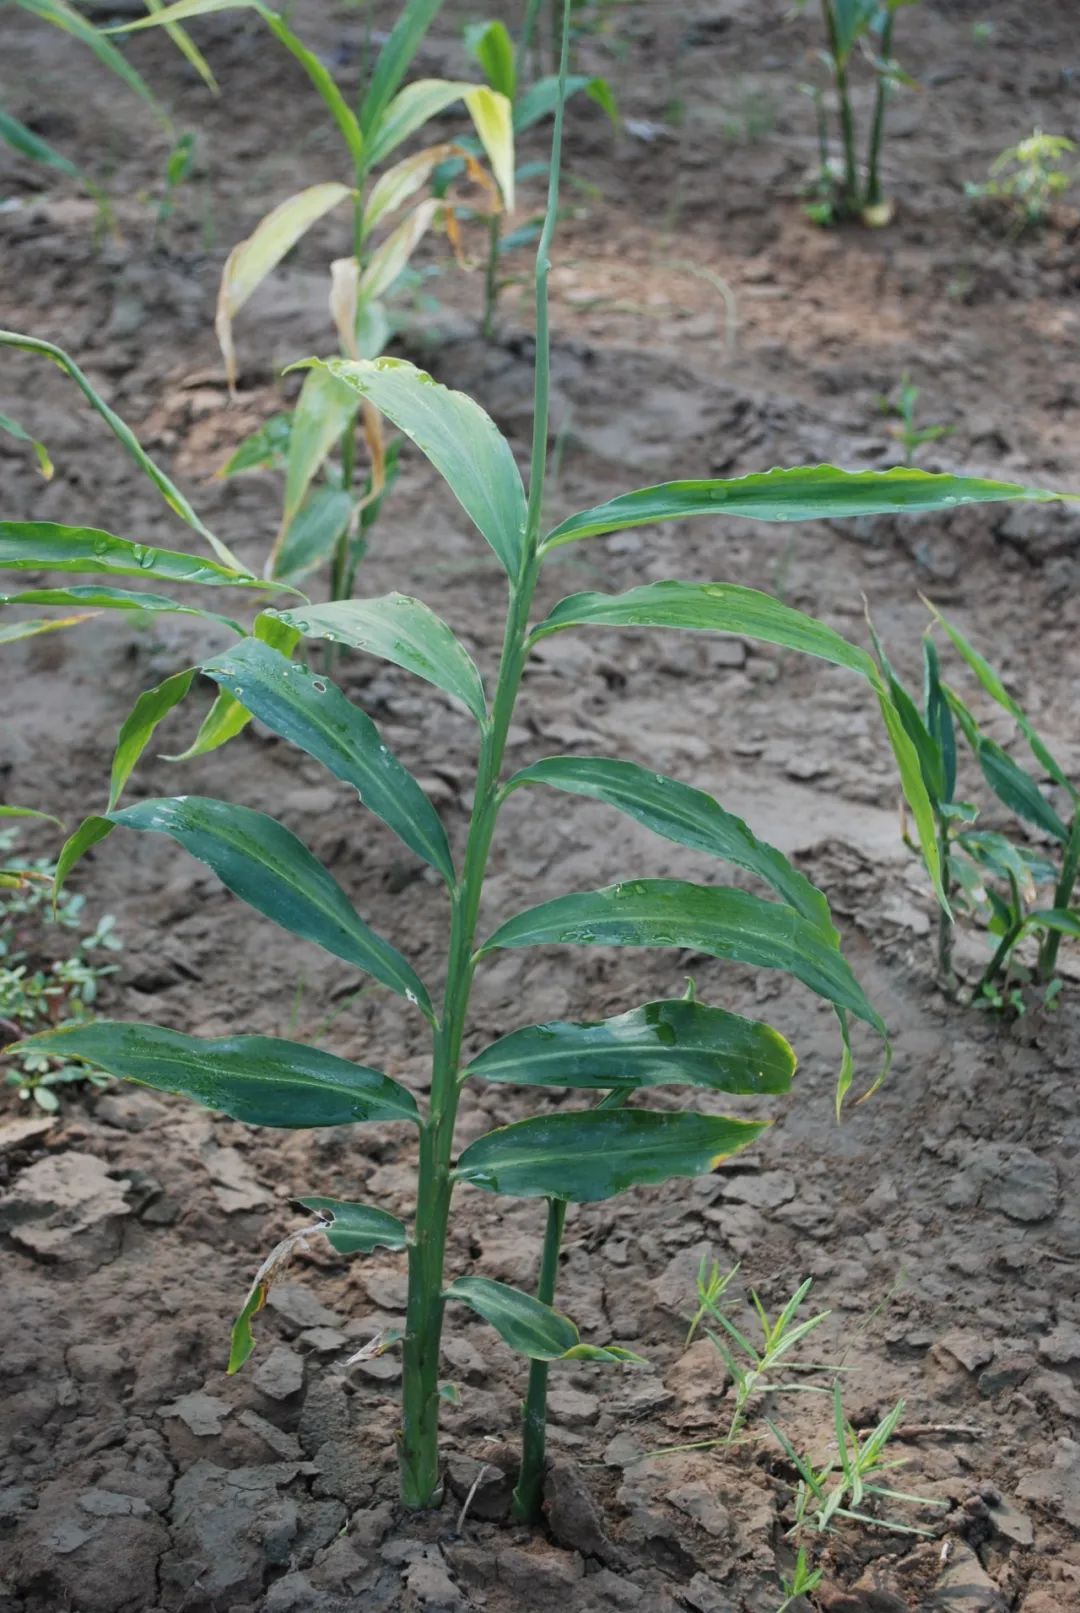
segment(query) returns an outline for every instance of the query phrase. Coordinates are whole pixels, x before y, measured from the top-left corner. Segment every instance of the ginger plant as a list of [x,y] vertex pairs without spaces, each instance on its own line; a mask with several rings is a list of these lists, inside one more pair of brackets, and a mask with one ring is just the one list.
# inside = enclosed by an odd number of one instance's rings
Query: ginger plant
[[[238,1367],[254,1345],[252,1323],[290,1246],[324,1233],[339,1252],[400,1249],[409,1263],[398,1456],[402,1502],[417,1509],[440,1500],[440,1344],[447,1308],[464,1303],[531,1363],[517,1513],[535,1518],[542,1490],[544,1409],[549,1362],[626,1362],[619,1346],[585,1340],[555,1305],[558,1252],[566,1206],[707,1172],[760,1135],[764,1123],[695,1110],[648,1108],[649,1090],[668,1084],[707,1094],[779,1094],[790,1088],[796,1056],[779,1030],[691,998],[651,1002],[600,1022],[525,1025],[469,1057],[465,1052],[473,979],[501,949],[555,945],[677,948],[786,973],[835,1008],[842,1045],[838,1102],[852,1083],[851,1020],[861,1021],[888,1044],[886,1027],[848,966],[825,898],[785,857],[707,794],[627,759],[549,755],[507,776],[504,753],[533,648],[555,632],[646,627],[736,634],[816,657],[859,677],[878,701],[928,865],[938,878],[933,819],[915,753],[876,661],[825,624],[751,588],[719,582],[658,581],[620,593],[574,593],[537,620],[533,604],[540,574],[561,547],[632,527],[720,514],[772,522],[951,507],[959,502],[1058,497],[1014,484],[904,470],[850,473],[828,466],[774,470],[733,479],[671,481],[618,496],[544,528],[550,390],[549,261],[557,209],[563,98],[559,98],[545,222],[537,256],[534,417],[527,492],[510,445],[480,405],[400,360],[309,361],[388,417],[432,462],[506,573],[502,652],[488,683],[459,639],[427,604],[399,593],[327,604],[287,603],[258,613],[250,632],[230,617],[114,584],[117,576],[257,594],[261,582],[225,553],[212,561],[135,543],[95,528],[0,522],[0,567],[91,573],[99,582],[9,595],[13,605],[92,603],[101,608],[186,609],[230,641],[138,698],[116,744],[108,806],[74,831],[58,861],[59,887],[84,852],[120,827],[166,835],[208,866],[229,890],[273,922],[354,966],[397,995],[431,1035],[430,1093],[424,1103],[386,1074],[313,1045],[253,1034],[211,1039],[138,1022],[100,1021],[24,1041],[165,1092],[178,1093],[249,1124],[297,1128],[371,1121],[404,1126],[416,1139],[415,1208],[410,1224],[375,1206],[309,1196],[299,1200],[316,1217],[264,1261],[235,1326],[231,1364]],[[445,986],[435,1001],[411,961],[367,924],[345,891],[298,838],[264,812],[190,794],[119,804],[125,784],[160,720],[183,700],[198,671],[229,696],[239,722],[254,717],[357,790],[359,807],[378,816],[444,884]],[[482,910],[489,856],[509,794],[540,789],[591,797],[676,843],[751,873],[771,892],[767,898],[728,885],[632,876],[610,887],[557,896],[492,925]],[[325,640],[388,660],[455,698],[476,721],[474,804],[454,846],[432,803],[365,713],[326,676],[290,659],[301,639]],[[445,1265],[454,1202],[463,1189],[543,1200],[549,1217],[539,1295]],[[456,1123],[463,1085],[472,1080],[567,1088],[599,1099],[595,1107],[539,1113],[457,1146]]]

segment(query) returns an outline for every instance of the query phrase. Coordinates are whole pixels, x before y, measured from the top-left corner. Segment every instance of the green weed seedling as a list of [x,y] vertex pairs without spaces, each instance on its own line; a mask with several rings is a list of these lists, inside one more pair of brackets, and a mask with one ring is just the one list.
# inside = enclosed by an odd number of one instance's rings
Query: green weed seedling
[[891,434],[902,446],[904,453],[903,463],[909,467],[913,464],[919,449],[929,443],[939,441],[952,434],[955,428],[945,424],[918,425],[917,412],[920,389],[913,384],[909,374],[905,371],[893,392],[878,398],[878,405],[884,415],[893,417],[895,422],[890,428]]
[[[329,309],[343,356],[355,360],[380,356],[396,328],[392,300],[407,275],[414,252],[431,229],[440,223],[458,251],[459,229],[453,201],[431,194],[432,176],[449,160],[459,155],[494,212],[514,206],[513,129],[509,99],[490,86],[446,79],[422,79],[401,85],[444,0],[408,0],[374,62],[355,111],[321,59],[304,45],[282,15],[256,0],[180,0],[137,22],[119,25],[124,31],[171,25],[224,9],[252,10],[305,71],[347,150],[349,179],[311,184],[279,203],[228,256],[220,285],[215,326],[231,390],[238,379],[233,327],[237,315],[264,280],[317,223],[343,204],[353,208],[353,252],[330,263]],[[266,575],[295,583],[318,571],[327,571],[331,599],[347,599],[396,470],[397,446],[386,444],[380,411],[323,367],[307,372],[294,411],[274,415],[229,458],[222,475],[268,468],[284,472],[282,520],[268,554]],[[457,102],[464,104],[495,181],[461,142],[440,140],[386,165],[402,145]],[[367,448],[367,470],[361,477],[357,462],[358,426]]]
[[[950,621],[935,611],[935,619],[985,692],[1012,718],[1040,767],[1037,774],[1021,766],[1004,748],[985,735],[961,695],[942,681],[938,652],[929,636],[923,640],[924,684],[921,710],[890,665],[875,634],[875,645],[895,704],[918,756],[937,831],[938,865],[951,908],[939,910],[937,965],[942,984],[953,993],[960,985],[953,967],[954,909],[982,924],[997,941],[992,957],[970,993],[970,1000],[983,1006],[1023,1011],[1024,999],[1018,983],[1032,980],[1043,992],[1044,1001],[1052,1004],[1062,988],[1054,975],[1062,938],[1080,938],[1080,905],[1074,905],[1080,868],[1080,794],[1016,701],[1008,693],[999,675]],[[978,806],[957,799],[958,734],[967,744],[986,784],[998,801],[1021,821],[1014,833],[977,829]],[[1032,965],[1022,965],[1019,953],[1030,937],[1038,942]],[[1042,844],[1032,848],[1020,835],[1034,829],[1042,835]],[[1047,792],[1047,785],[1062,798],[1060,813]],[[1039,902],[1038,887],[1052,890],[1048,901]]]
[[1030,136],[1000,153],[991,166],[988,179],[982,183],[966,183],[965,194],[973,200],[991,199],[1003,203],[1020,229],[1040,227],[1047,222],[1055,203],[1075,181],[1077,171],[1065,161],[1077,148],[1067,137],[1048,135],[1037,128]]
[[787,1613],[798,1600],[807,1596],[819,1586],[824,1576],[824,1569],[811,1569],[805,1547],[799,1546],[792,1574],[781,1579],[781,1587],[784,1594],[784,1599],[778,1608],[776,1613]]
[[933,1536],[934,1530],[890,1520],[861,1510],[868,1502],[889,1501],[925,1507],[944,1507],[946,1503],[893,1490],[876,1482],[883,1475],[906,1465],[907,1458],[888,1457],[888,1445],[899,1427],[905,1403],[900,1399],[870,1432],[861,1438],[844,1414],[840,1382],[833,1387],[835,1451],[819,1468],[808,1457],[798,1452],[784,1433],[770,1421],[768,1426],[800,1476],[795,1495],[795,1522],[788,1534],[794,1537],[805,1531],[820,1534],[832,1532],[837,1519],[852,1521],[902,1534]]
[[[423,601],[398,593],[315,605],[279,581],[268,586],[237,560],[61,350],[22,336],[0,334],[0,344],[26,348],[62,365],[175,514],[197,532],[209,554],[149,546],[92,526],[0,521],[0,568],[89,578],[2,595],[5,606],[188,613],[208,636],[208,652],[137,697],[116,741],[107,804],[72,833],[57,862],[58,890],[84,853],[119,829],[165,836],[203,862],[240,901],[393,993],[431,1046],[430,1081],[423,1098],[382,1072],[317,1045],[258,1034],[208,1038],[148,1024],[102,1020],[37,1035],[19,1044],[190,1099],[247,1124],[292,1128],[379,1122],[415,1144],[414,1208],[408,1218],[306,1189],[300,1239],[326,1238],[339,1254],[401,1250],[409,1271],[398,1448],[402,1502],[414,1509],[438,1504],[441,1337],[446,1317],[464,1304],[530,1363],[516,1513],[535,1519],[542,1494],[547,1380],[551,1363],[627,1364],[637,1358],[614,1343],[586,1341],[556,1305],[559,1248],[567,1206],[706,1173],[759,1136],[764,1124],[693,1108],[650,1108],[649,1093],[660,1084],[708,1094],[780,1094],[791,1088],[796,1056],[778,1029],[688,997],[652,1001],[598,1022],[527,1024],[478,1049],[468,1038],[474,976],[506,948],[574,946],[669,948],[785,973],[835,1009],[841,1046],[838,1103],[853,1083],[852,1024],[877,1034],[888,1062],[888,1031],[848,965],[825,897],[783,856],[709,795],[628,759],[551,755],[508,773],[504,757],[533,649],[555,633],[649,628],[733,634],[815,657],[859,679],[879,705],[926,862],[940,886],[933,815],[915,752],[876,660],[825,623],[750,587],[714,581],[656,580],[620,593],[578,592],[537,614],[537,580],[564,546],[632,528],[705,516],[780,522],[947,508],[963,502],[1057,498],[1016,484],[906,470],[850,473],[828,466],[777,469],[732,479],[675,480],[625,493],[547,525],[543,518],[549,439],[550,354],[548,280],[558,197],[563,95],[559,95],[545,221],[537,255],[534,417],[527,489],[510,445],[478,403],[402,361],[334,358],[308,365],[387,417],[431,462],[506,574],[499,664],[484,676],[458,635]],[[349,894],[295,834],[264,812],[191,793],[121,803],[128,780],[161,721],[184,701],[198,673],[225,699],[213,742],[234,737],[253,717],[355,790],[356,835],[371,812],[434,877],[409,885],[410,899],[430,902],[427,935],[441,939],[443,990],[434,998],[411,960],[368,924]],[[630,877],[605,888],[566,893],[496,920],[484,908],[488,861],[506,801],[552,791],[594,799],[671,841],[754,875],[767,896],[717,882]],[[371,654],[433,685],[476,725],[469,822],[448,826],[366,713],[327,676],[294,658],[303,639]],[[547,1207],[543,1260],[537,1294],[446,1264],[449,1223],[462,1191],[526,1198]],[[473,1080],[572,1090],[586,1106],[542,1111],[459,1146],[456,1121],[463,1085]],[[272,1256],[261,1268],[234,1327],[230,1368],[239,1369],[255,1345],[253,1325],[281,1263]],[[249,625],[213,606],[228,598],[255,606]],[[788,1307],[779,1338],[802,1328]],[[281,986],[265,981],[271,1007]]]
[[[826,45],[822,58],[829,71],[840,128],[842,159],[837,165],[830,155],[827,111],[824,94],[812,86],[806,87],[816,101],[820,166],[812,200],[807,210],[813,221],[826,225],[854,218],[876,228],[890,222],[894,204],[885,196],[881,178],[881,158],[888,100],[894,86],[915,87],[892,56],[896,12],[918,0],[820,0]],[[850,73],[858,50],[874,73],[876,89],[868,137],[865,167],[859,163],[857,132],[851,98]],[[807,0],[797,0],[796,9],[802,11]]]
[[723,1443],[730,1446],[745,1424],[750,1403],[754,1396],[767,1391],[801,1389],[807,1385],[777,1382],[778,1372],[813,1372],[823,1370],[820,1363],[807,1363],[789,1360],[789,1353],[832,1313],[826,1310],[799,1322],[798,1314],[812,1286],[812,1279],[807,1279],[795,1292],[774,1320],[770,1319],[756,1292],[751,1289],[750,1296],[761,1332],[761,1344],[756,1344],[737,1328],[712,1296],[699,1287],[699,1300],[706,1313],[724,1330],[727,1340],[711,1329],[705,1331],[720,1354],[732,1379],[734,1403],[731,1421]]

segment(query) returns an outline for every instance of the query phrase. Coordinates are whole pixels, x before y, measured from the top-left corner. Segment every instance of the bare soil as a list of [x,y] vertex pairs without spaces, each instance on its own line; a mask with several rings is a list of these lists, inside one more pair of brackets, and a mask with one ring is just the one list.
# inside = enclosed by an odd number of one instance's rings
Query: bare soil
[[[927,1538],[847,1525],[812,1548],[826,1573],[815,1604],[830,1613],[1063,1613],[1080,1607],[1080,1214],[1077,1203],[1080,976],[1074,951],[1059,1011],[1004,1022],[948,1004],[933,986],[931,898],[898,833],[894,774],[868,701],[844,674],[761,647],[666,634],[553,639],[531,663],[511,755],[519,763],[555,750],[628,756],[706,787],[786,850],[829,894],[853,964],[895,1033],[896,1061],[885,1088],[837,1125],[831,1107],[838,1046],[831,1017],[787,981],[679,954],[506,952],[478,977],[470,1048],[531,1019],[600,1016],[683,988],[777,1023],[801,1055],[795,1091],[761,1145],[715,1175],[572,1212],[558,1298],[589,1338],[640,1348],[648,1367],[555,1369],[547,1527],[534,1533],[505,1522],[506,1472],[524,1371],[477,1319],[455,1312],[447,1327],[446,1504],[423,1519],[398,1512],[392,1458],[399,1370],[393,1354],[346,1370],[341,1362],[378,1328],[401,1323],[405,1274],[397,1256],[341,1259],[313,1245],[258,1322],[259,1352],[238,1377],[224,1376],[228,1324],[262,1254],[299,1221],[290,1199],[315,1190],[408,1213],[412,1154],[400,1128],[268,1134],[121,1087],[69,1097],[51,1130],[17,1139],[11,1089],[0,1124],[4,1289],[1,1613],[565,1612],[774,1613],[791,1560],[792,1472],[758,1414],[746,1444],[656,1456],[657,1449],[718,1438],[730,1417],[721,1362],[707,1338],[683,1348],[701,1256],[733,1264],[772,1308],[813,1276],[812,1304],[832,1310],[813,1353],[844,1364],[847,1414],[867,1427],[903,1396],[901,1488],[945,1503],[912,1516]],[[785,22],[786,0],[613,7],[613,29],[581,43],[582,62],[613,77],[627,124],[617,137],[584,105],[570,116],[568,209],[553,274],[558,471],[553,518],[642,482],[826,459],[854,467],[887,464],[897,454],[875,400],[910,369],[929,417],[956,428],[922,462],[1080,489],[1080,231],[1067,209],[1041,236],[1020,238],[975,218],[961,187],[1032,126],[1075,135],[1080,16],[1060,0],[932,0],[898,20],[898,49],[923,88],[893,103],[885,172],[898,214],[888,230],[820,232],[804,219],[798,194],[815,155],[812,107],[796,90],[817,40],[815,21]],[[277,524],[272,478],[214,479],[232,446],[291,391],[278,366],[330,344],[324,263],[347,246],[343,219],[317,230],[240,320],[241,399],[229,406],[210,324],[223,253],[274,201],[341,168],[304,78],[252,19],[226,13],[199,29],[226,93],[214,104],[163,39],[140,39],[130,53],[199,140],[199,169],[164,240],[152,245],[144,194],[157,186],[168,142],[69,39],[5,10],[3,78],[11,110],[108,180],[124,238],[94,241],[94,206],[3,157],[1,189],[24,203],[0,216],[2,321],[67,346],[241,556],[256,566]],[[1080,768],[1077,516],[1037,506],[784,530],[720,518],[579,545],[545,577],[543,598],[676,576],[767,587],[858,638],[865,596],[900,666],[913,672],[929,594],[987,649],[1060,756]],[[157,837],[115,837],[76,876],[95,908],[114,912],[127,945],[105,1011],[211,1035],[235,1029],[310,1037],[425,1089],[425,1039],[402,1005],[258,918]],[[3,795],[76,820],[103,800],[110,745],[135,693],[204,654],[210,630],[175,617],[139,629],[107,620],[4,650]],[[196,791],[270,809],[302,836],[435,987],[446,911],[439,890],[313,766],[256,729],[183,768],[148,755],[132,795]],[[58,372],[5,355],[0,405],[48,443],[59,468],[46,487],[19,446],[0,439],[5,515],[96,523],[145,542],[192,547]],[[411,452],[362,578],[364,591],[416,591],[446,616],[485,668],[496,657],[501,579],[433,473]],[[535,813],[513,798],[494,854],[486,921],[546,896],[637,874],[707,876],[697,860],[571,799]],[[478,337],[479,279],[443,269],[400,349],[479,398],[525,456],[531,384],[527,302],[511,291],[496,344]],[[460,845],[472,786],[469,720],[391,667],[356,657],[343,679],[437,802]],[[542,1230],[537,1207],[469,1192],[459,1200],[449,1266],[527,1285],[534,1279]],[[363,19],[355,7],[297,4],[297,29],[347,76],[357,70]],[[462,1140],[560,1098],[475,1088],[463,1106]],[[767,1402],[794,1441],[823,1453],[830,1437],[828,1402],[788,1393]],[[423,72],[464,70],[453,4],[423,53]],[[159,748],[179,750],[198,713],[185,706]],[[458,1513],[482,1463],[491,1469],[462,1524]]]

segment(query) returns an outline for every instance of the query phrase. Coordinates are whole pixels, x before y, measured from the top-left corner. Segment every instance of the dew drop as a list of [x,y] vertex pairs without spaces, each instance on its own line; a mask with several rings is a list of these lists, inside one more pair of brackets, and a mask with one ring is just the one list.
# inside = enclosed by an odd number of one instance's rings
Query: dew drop
[[312,680],[311,687],[317,693],[322,693],[326,692],[327,684],[321,679],[316,678]]

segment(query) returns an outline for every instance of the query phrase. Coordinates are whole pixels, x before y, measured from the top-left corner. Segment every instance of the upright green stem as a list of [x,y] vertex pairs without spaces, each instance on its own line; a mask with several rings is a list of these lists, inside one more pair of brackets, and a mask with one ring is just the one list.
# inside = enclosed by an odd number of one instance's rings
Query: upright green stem
[[[950,996],[955,990],[956,982],[953,967],[954,920],[951,913],[939,905],[938,918],[938,963],[939,975]],[[938,822],[938,844],[941,885],[947,898],[951,900],[951,851],[947,820],[941,818]]]
[[845,177],[845,209],[850,212],[858,212],[859,202],[858,167],[856,154],[854,121],[849,97],[847,71],[847,56],[841,49],[835,12],[832,0],[821,0],[830,54],[833,65],[844,151]]
[[438,1438],[438,1378],[444,1302],[443,1278],[452,1182],[455,1125],[460,1092],[460,1053],[475,966],[474,939],[486,868],[499,807],[499,789],[505,746],[528,653],[528,622],[540,564],[538,554],[547,454],[550,382],[548,295],[550,252],[557,211],[568,27],[567,13],[560,73],[560,98],[555,120],[547,212],[538,251],[536,273],[536,357],[534,387],[534,423],[527,517],[519,575],[510,582],[509,604],[493,705],[484,727],[462,874],[452,894],[448,968],[441,1015],[434,1037],[430,1109],[421,1131],[414,1238],[409,1250],[409,1286],[403,1356],[402,1425],[399,1437],[401,1499],[405,1506],[417,1509],[436,1505],[440,1497]]
[[[546,1455],[547,1394],[549,1362],[534,1359],[530,1364],[527,1394],[523,1408],[523,1438],[520,1477],[513,1496],[512,1510],[515,1517],[530,1523],[538,1520],[541,1508]],[[560,1250],[565,1224],[567,1206],[565,1200],[549,1199],[540,1275],[537,1290],[537,1298],[549,1307],[554,1303]]]
[[488,253],[485,272],[484,305],[482,332],[485,339],[489,341],[493,339],[499,291],[499,261],[501,237],[501,214],[492,214],[488,224]]
[[[1055,889],[1054,900],[1055,909],[1068,910],[1080,871],[1080,802],[1076,807],[1060,875]],[[1037,977],[1040,982],[1047,982],[1052,978],[1061,941],[1061,932],[1048,930],[1041,945],[1037,966]]]
[[[879,70],[868,154],[866,204],[870,208],[880,205],[882,198],[880,179],[880,155],[883,139],[885,113],[889,92],[889,81],[886,73]],[[885,64],[891,60],[894,15],[891,10],[886,13],[882,29],[880,53]]]

